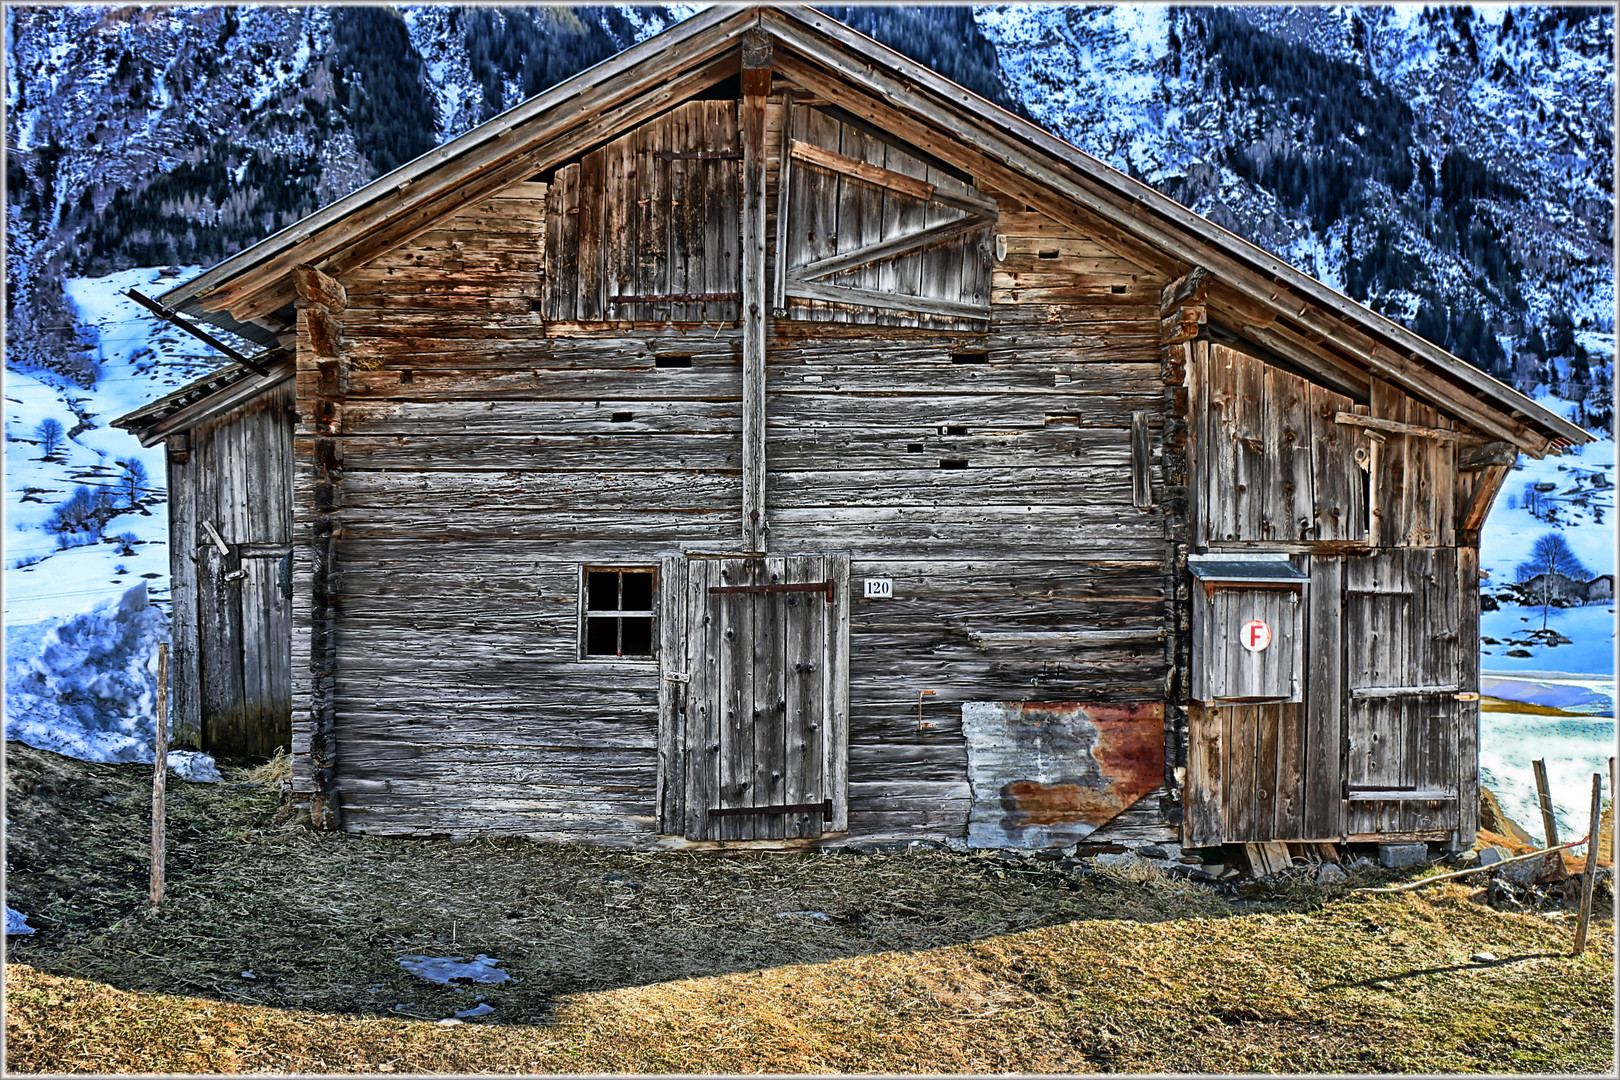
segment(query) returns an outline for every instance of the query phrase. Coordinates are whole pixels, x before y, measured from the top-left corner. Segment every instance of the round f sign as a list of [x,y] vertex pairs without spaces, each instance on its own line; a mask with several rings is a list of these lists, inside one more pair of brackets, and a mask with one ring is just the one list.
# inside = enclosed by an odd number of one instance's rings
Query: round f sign
[[1267,623],[1258,619],[1253,619],[1244,624],[1240,632],[1240,642],[1245,649],[1251,652],[1259,652],[1265,650],[1272,641],[1272,631]]

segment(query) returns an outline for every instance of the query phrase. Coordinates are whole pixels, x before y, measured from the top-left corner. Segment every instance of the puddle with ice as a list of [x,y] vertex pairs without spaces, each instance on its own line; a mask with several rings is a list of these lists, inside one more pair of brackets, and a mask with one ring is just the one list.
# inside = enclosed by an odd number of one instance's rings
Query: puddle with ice
[[457,981],[467,981],[481,983],[501,983],[511,979],[510,974],[497,969],[501,961],[479,954],[471,961],[458,957],[430,957],[418,955],[408,955],[399,958],[399,962],[406,971],[423,979],[448,985]]

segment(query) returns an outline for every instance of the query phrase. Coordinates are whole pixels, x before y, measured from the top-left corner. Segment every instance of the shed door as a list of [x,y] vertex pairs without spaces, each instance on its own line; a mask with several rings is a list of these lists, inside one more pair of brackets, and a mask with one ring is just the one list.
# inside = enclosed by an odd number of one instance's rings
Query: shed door
[[200,640],[201,746],[214,755],[272,756],[277,746],[289,746],[291,685],[290,550],[285,545],[231,543],[224,554],[211,542],[203,543],[196,555]]
[[684,835],[693,841],[810,838],[845,827],[845,723],[842,610],[847,606],[847,559],[820,556],[692,560],[687,567],[687,689],[684,716]]
[[1462,667],[1459,647],[1460,609],[1454,548],[1405,548],[1347,560],[1345,601],[1348,714],[1347,790],[1350,834],[1454,831],[1459,825],[1459,743],[1462,708],[1457,698]]

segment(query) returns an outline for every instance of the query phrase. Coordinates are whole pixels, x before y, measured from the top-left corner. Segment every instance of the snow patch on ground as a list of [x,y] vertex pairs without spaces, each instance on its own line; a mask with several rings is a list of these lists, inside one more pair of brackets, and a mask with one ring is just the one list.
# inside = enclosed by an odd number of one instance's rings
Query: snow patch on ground
[[458,957],[430,957],[419,955],[407,955],[399,958],[400,965],[408,972],[422,979],[448,985],[461,980],[480,983],[500,983],[510,980],[513,976],[497,968],[502,961],[488,957],[480,952],[471,962]]
[[[83,760],[106,762],[151,762],[155,751],[156,645],[168,638],[168,618],[148,601],[145,582],[130,587],[119,599],[102,603],[90,611],[70,617],[6,627],[6,739]],[[210,755],[182,749],[168,753],[166,760],[182,780],[217,782],[222,779]]]
[[[1508,476],[1480,534],[1480,564],[1486,574],[1481,593],[1497,597],[1498,609],[1481,613],[1481,667],[1499,672],[1558,671],[1594,676],[1614,675],[1615,609],[1613,602],[1571,607],[1549,607],[1545,613],[1545,627],[1570,640],[1565,645],[1527,639],[1526,634],[1543,628],[1543,607],[1510,602],[1503,589],[1515,581],[1518,566],[1529,559],[1537,540],[1550,533],[1559,533],[1591,577],[1615,574],[1615,504],[1616,460],[1614,439],[1607,436],[1559,455],[1536,460],[1521,454],[1518,466]],[[1567,415],[1571,405],[1549,395],[1536,399],[1543,407]],[[1509,651],[1528,652],[1528,656],[1509,656]]]
[[1598,772],[1608,787],[1608,758],[1615,753],[1615,720],[1601,717],[1550,717],[1485,710],[1481,710],[1480,782],[1495,794],[1509,818],[1539,840],[1543,832],[1531,761],[1543,758],[1548,772],[1550,793],[1561,840],[1567,842],[1585,836],[1589,825],[1591,776]]
[[[108,423],[227,362],[197,341],[150,316],[121,292],[131,286],[151,295],[171,282],[155,268],[137,268],[97,279],[71,278],[63,285],[80,327],[84,355],[100,366],[96,385],[86,390],[51,372],[5,370],[4,404],[6,445],[4,610],[7,625],[57,618],[93,607],[98,600],[117,599],[137,580],[149,581],[154,599],[163,604],[168,596],[166,469],[163,445],[143,449],[132,436]],[[141,461],[148,478],[134,507],[119,492],[117,514],[103,526],[101,540],[67,549],[44,526],[54,510],[78,488],[118,490],[121,459]],[[65,433],[60,447],[47,459],[38,440],[38,427],[46,418],[55,419]],[[131,533],[135,541],[126,549],[111,538]],[[201,268],[185,267],[187,277]]]

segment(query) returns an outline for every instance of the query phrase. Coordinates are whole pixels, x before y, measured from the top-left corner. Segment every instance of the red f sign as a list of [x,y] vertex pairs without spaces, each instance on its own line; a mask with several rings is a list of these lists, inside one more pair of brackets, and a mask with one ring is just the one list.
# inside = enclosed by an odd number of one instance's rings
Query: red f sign
[[1245,623],[1240,632],[1240,642],[1245,649],[1251,652],[1257,652],[1265,650],[1270,644],[1272,637],[1272,631],[1268,624],[1261,620],[1255,619]]

